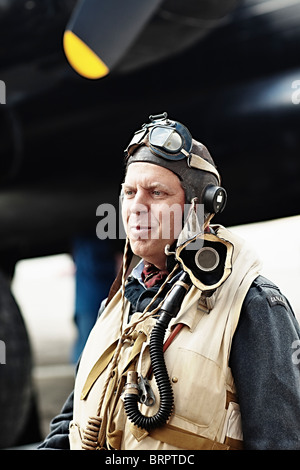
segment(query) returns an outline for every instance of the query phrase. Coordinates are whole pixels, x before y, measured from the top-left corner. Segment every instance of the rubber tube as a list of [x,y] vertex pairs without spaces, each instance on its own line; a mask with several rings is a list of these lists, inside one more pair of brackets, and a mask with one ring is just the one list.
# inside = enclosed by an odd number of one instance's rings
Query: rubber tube
[[[172,412],[174,405],[174,396],[164,358],[163,349],[164,338],[166,330],[171,319],[176,316],[180,308],[183,299],[187,291],[187,287],[185,287],[181,284],[175,284],[173,289],[168,296],[161,309],[161,314],[152,331],[150,339],[149,349],[152,367],[158,388],[160,397],[160,404],[159,409],[155,415],[151,416],[145,416],[139,411],[138,404],[139,398],[137,394],[127,393],[124,398],[124,406],[128,419],[137,426],[148,431],[155,428],[163,426],[169,418]],[[185,272],[180,278],[181,283],[186,283],[188,287],[190,283],[188,275]]]

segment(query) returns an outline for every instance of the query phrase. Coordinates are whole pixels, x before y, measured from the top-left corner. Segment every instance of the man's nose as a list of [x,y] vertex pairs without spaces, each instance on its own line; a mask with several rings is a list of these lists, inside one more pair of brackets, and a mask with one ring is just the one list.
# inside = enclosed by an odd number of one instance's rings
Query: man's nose
[[149,208],[149,205],[147,196],[146,192],[142,190],[137,190],[131,206],[130,209],[132,213],[141,214],[139,213],[144,213],[148,212]]

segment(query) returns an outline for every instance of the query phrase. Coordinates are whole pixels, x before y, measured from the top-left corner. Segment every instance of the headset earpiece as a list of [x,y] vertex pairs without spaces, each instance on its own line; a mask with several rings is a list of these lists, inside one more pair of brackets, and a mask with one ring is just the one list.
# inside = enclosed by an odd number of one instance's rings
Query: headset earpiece
[[215,214],[220,213],[224,210],[227,200],[227,195],[226,190],[222,187],[211,184],[206,187],[204,193],[202,200],[206,212]]

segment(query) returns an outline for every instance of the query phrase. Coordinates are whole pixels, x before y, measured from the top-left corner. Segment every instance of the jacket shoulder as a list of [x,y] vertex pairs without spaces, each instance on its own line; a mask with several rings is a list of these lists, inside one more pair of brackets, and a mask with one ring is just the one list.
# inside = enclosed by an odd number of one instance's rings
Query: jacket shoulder
[[260,305],[264,308],[273,311],[284,310],[290,313],[294,314],[293,310],[287,298],[283,295],[278,286],[268,279],[260,275],[253,281],[253,282],[245,298],[243,306],[243,310],[247,309],[252,304]]

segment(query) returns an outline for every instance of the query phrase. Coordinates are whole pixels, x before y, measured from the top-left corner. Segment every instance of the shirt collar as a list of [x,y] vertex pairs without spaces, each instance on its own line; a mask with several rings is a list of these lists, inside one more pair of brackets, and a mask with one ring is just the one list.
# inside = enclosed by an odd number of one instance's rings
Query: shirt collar
[[142,280],[142,279],[141,275],[144,268],[144,261],[142,258],[139,263],[134,267],[131,273],[131,276],[136,279],[137,279],[140,284],[144,287],[145,287],[144,283]]

